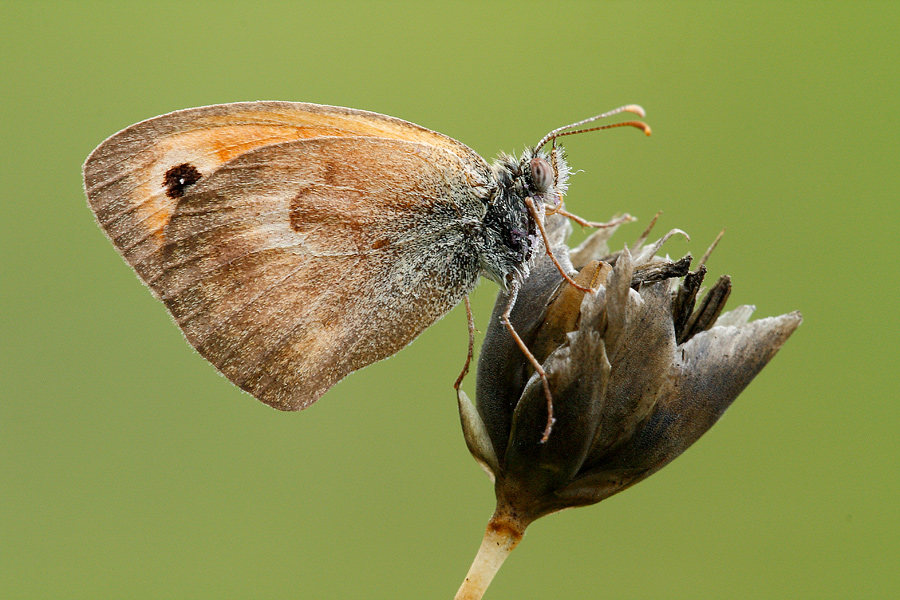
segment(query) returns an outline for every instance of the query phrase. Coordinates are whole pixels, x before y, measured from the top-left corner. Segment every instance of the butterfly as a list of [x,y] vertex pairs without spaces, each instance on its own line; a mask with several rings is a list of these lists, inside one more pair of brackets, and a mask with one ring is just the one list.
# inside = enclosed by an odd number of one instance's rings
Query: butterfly
[[[552,131],[518,158],[503,154],[491,165],[468,147],[454,139],[400,119],[361,110],[305,103],[245,102],[180,110],[135,124],[110,137],[92,152],[83,166],[86,195],[97,222],[129,265],[166,307],[190,344],[231,381],[268,405],[283,410],[303,410],[349,373],[396,353],[469,295],[482,274],[511,292],[510,307],[536,253],[547,245],[541,235],[545,215],[561,209],[570,171],[555,138],[575,133],[572,128],[620,112],[644,113],[634,104]],[[624,122],[599,128],[630,125],[650,131],[642,122]]]

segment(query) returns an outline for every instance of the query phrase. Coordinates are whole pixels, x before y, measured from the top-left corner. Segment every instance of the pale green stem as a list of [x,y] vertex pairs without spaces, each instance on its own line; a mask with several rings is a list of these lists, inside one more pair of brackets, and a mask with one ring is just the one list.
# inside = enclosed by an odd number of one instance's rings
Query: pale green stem
[[466,577],[455,596],[455,600],[481,600],[485,591],[510,552],[514,549],[522,538],[524,530],[512,525],[508,521],[499,519],[495,515],[488,524],[481,546]]

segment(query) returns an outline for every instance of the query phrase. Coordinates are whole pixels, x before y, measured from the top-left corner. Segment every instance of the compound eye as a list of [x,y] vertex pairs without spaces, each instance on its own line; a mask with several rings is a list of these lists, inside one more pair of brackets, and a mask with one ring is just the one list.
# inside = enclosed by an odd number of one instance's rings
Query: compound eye
[[533,157],[530,162],[530,167],[533,184],[537,192],[541,193],[545,193],[552,187],[555,182],[555,176],[551,166],[545,159],[538,157]]

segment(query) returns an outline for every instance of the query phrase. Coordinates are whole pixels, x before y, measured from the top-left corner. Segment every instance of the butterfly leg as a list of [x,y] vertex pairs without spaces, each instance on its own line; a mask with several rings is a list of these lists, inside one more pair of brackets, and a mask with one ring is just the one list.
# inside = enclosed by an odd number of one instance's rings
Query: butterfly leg
[[465,304],[468,322],[469,340],[467,357],[463,368],[454,385],[454,390],[459,391],[462,382],[467,374],[474,355],[474,343],[475,325],[468,294],[465,297]]
[[545,371],[539,362],[530,351],[515,329],[510,320],[510,314],[516,302],[519,289],[521,284],[517,281],[513,281],[510,287],[509,297],[507,305],[501,317],[501,321],[506,327],[520,349],[530,362],[541,379],[547,402],[547,422],[541,439],[541,443],[545,443],[549,438],[555,419],[553,415],[553,401],[548,379]]
[[577,223],[583,227],[588,227],[600,229],[613,227],[636,220],[636,219],[627,213],[621,216],[604,223],[588,221],[579,216],[569,212],[559,207],[553,212],[562,215]]
[[592,292],[593,290],[584,287],[575,282],[566,272],[553,253],[551,247],[550,241],[545,228],[532,198],[526,196],[525,203],[536,223],[544,242],[546,252],[565,280],[571,285],[580,291],[587,292]]

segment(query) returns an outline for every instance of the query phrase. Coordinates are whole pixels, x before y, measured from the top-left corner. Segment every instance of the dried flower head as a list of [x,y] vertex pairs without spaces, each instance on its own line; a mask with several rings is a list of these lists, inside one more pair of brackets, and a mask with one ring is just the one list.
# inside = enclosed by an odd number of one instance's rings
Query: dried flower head
[[722,276],[698,303],[706,256],[695,271],[690,271],[691,255],[676,261],[656,256],[664,242],[680,230],[673,230],[655,243],[645,245],[649,229],[631,246],[611,255],[606,243],[614,228],[598,231],[572,251],[564,245],[571,228],[566,219],[549,218],[548,222],[556,256],[580,285],[597,290],[587,294],[563,282],[556,266],[543,257],[524,284],[510,320],[546,372],[551,386],[555,422],[548,440],[541,442],[549,414],[540,379],[498,318],[507,303],[501,292],[483,344],[477,372],[477,407],[460,391],[459,408],[465,439],[472,454],[494,481],[497,505],[478,556],[456,598],[479,598],[499,567],[533,520],[559,510],[596,503],[640,481],[669,463],[706,432],[774,355],[801,322],[799,312],[750,322],[752,305],[721,313],[731,288],[730,278]]

